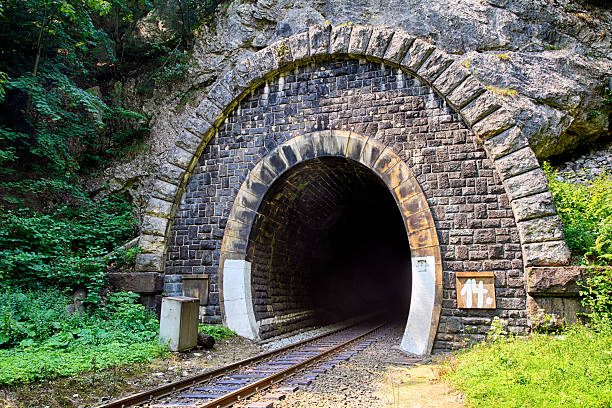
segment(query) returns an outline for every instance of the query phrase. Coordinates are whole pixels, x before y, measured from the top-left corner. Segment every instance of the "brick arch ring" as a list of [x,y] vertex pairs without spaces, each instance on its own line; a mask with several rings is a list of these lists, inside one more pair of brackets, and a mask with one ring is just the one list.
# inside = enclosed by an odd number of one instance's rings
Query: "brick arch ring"
[[349,131],[327,130],[294,137],[274,149],[254,166],[238,191],[227,222],[221,249],[219,272],[221,310],[226,325],[244,337],[255,339],[259,337],[259,328],[254,316],[251,288],[250,265],[246,260],[246,252],[253,222],[260,205],[269,188],[281,175],[301,162],[315,158],[330,156],[342,157],[357,162],[370,169],[387,187],[394,198],[402,216],[407,233],[412,261],[412,296],[410,302],[410,312],[401,345],[402,349],[415,354],[427,354],[431,349],[437,329],[441,307],[442,289],[442,258],[435,225],[426,197],[408,165],[394,151],[375,140]]
[[523,255],[523,266],[552,266],[568,264],[569,250],[563,239],[562,225],[555,208],[545,175],[517,119],[518,113],[477,79],[461,63],[433,45],[400,30],[368,26],[335,26],[324,24],[312,26],[306,31],[281,40],[241,60],[230,70],[218,78],[182,130],[174,146],[169,151],[156,179],[143,219],[139,244],[142,250],[136,260],[136,272],[163,272],[167,245],[171,224],[185,187],[203,151],[223,121],[245,96],[268,79],[294,67],[332,58],[357,58],[384,63],[399,68],[427,84],[457,112],[483,145],[486,153],[503,184],[517,224]]

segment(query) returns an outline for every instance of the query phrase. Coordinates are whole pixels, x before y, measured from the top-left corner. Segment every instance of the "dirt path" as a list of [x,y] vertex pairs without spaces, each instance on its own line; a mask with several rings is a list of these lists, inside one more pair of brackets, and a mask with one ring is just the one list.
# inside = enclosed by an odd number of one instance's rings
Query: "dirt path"
[[385,379],[377,384],[376,395],[384,402],[386,407],[393,408],[397,407],[416,408],[442,407],[447,408],[465,408],[462,395],[445,382],[438,379],[438,372],[440,368],[440,361],[409,367],[390,365],[385,370]]

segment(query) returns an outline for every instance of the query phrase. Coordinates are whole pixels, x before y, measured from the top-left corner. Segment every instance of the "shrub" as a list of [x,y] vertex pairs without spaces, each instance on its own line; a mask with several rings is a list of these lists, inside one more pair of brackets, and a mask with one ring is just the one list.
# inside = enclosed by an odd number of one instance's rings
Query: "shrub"
[[0,291],[0,347],[18,346],[23,348],[33,346],[51,348],[65,348],[75,344],[96,345],[115,341],[124,342],[135,342],[151,340],[157,335],[158,322],[155,316],[136,302],[138,295],[130,292],[121,292],[110,295],[104,304],[91,308],[83,313],[68,314],[68,306],[73,302],[72,297],[64,294],[58,290],[32,291],[22,291],[18,289]]
[[9,211],[0,214],[0,275],[5,285],[35,288],[50,286],[73,288],[77,286],[85,286],[94,298],[103,284],[105,262],[100,257],[133,236],[135,222],[130,205],[123,199],[116,196],[96,202],[86,200],[83,205],[75,206],[64,205],[47,214],[26,209]]
[[551,192],[554,198],[558,213],[563,221],[565,239],[573,255],[583,264],[612,265],[612,176],[605,174],[587,184],[570,183],[562,180],[558,173],[548,163],[544,163],[543,167],[547,175]]
[[210,335],[218,341],[224,339],[236,336],[236,333],[225,327],[218,325],[211,325],[199,324],[199,332]]
[[159,323],[156,317],[136,302],[138,295],[128,292],[121,292],[110,295],[105,302],[82,313],[69,314],[66,309],[73,299],[58,290],[36,291],[24,291],[14,289],[0,291],[0,348],[13,347],[0,351],[0,384],[30,381],[43,378],[51,378],[62,375],[71,375],[91,369],[103,369],[113,365],[150,360],[164,352],[158,345],[157,340]]
[[610,325],[612,321],[612,268],[604,268],[592,267],[589,274],[586,278],[584,283],[582,284],[583,288],[580,292],[582,299],[582,305],[588,309],[589,313],[589,318],[592,324],[597,328]]

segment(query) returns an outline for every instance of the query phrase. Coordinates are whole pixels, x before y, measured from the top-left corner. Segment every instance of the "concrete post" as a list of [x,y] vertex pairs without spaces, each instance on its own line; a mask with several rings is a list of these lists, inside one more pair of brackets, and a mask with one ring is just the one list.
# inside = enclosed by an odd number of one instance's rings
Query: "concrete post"
[[197,344],[199,303],[199,299],[187,297],[180,296],[176,297],[166,297],[162,299],[161,315],[160,320],[160,330],[159,339],[160,343],[167,343],[170,351],[184,351],[194,348]]

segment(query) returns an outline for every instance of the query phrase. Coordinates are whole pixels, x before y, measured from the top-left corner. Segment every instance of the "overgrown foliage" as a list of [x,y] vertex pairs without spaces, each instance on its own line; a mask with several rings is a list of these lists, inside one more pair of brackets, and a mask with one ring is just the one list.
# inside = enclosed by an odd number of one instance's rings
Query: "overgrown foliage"
[[558,336],[537,334],[527,338],[501,337],[494,341],[479,344],[461,353],[447,364],[445,376],[460,390],[466,395],[467,402],[470,407],[606,407],[612,405],[612,378],[609,373],[612,362],[612,328],[608,326],[598,331],[584,326],[574,326]]
[[609,326],[612,319],[612,268],[598,267],[612,265],[612,176],[605,174],[588,183],[574,183],[566,181],[547,162],[543,167],[548,177],[549,184],[558,212],[563,222],[565,239],[572,253],[574,261],[583,265],[590,265],[589,272],[582,284],[583,288],[581,292],[583,306],[589,310],[589,319],[594,327]]
[[585,184],[565,182],[547,162],[543,167],[548,177],[549,185],[559,214],[563,222],[565,239],[575,259],[581,264],[612,265],[612,176],[605,174],[589,183]]
[[235,337],[236,333],[229,329],[219,325],[213,325],[199,324],[199,332],[205,334],[212,336],[217,341],[228,338]]
[[588,316],[591,324],[594,328],[607,327],[612,326],[612,268],[591,267],[588,275],[582,284],[583,288],[580,292],[582,304],[589,312]]
[[0,351],[0,384],[22,382],[73,374],[94,369],[98,370],[121,364],[149,360],[165,352],[157,345],[158,322],[155,316],[136,303],[138,296],[132,293],[121,292],[110,295],[104,305],[98,308],[72,314],[66,312],[73,299],[57,290],[35,291],[24,291],[13,289],[0,291],[0,348],[13,347]]
[[[158,321],[135,302],[134,295],[116,294],[104,298],[104,269],[108,263],[133,265],[138,248],[117,251],[117,247],[136,235],[136,223],[128,196],[113,196],[93,200],[82,186],[83,176],[98,172],[109,160],[146,149],[144,141],[148,132],[149,115],[126,108],[123,84],[129,77],[152,86],[181,77],[191,64],[184,51],[191,46],[199,25],[211,14],[219,1],[169,0],[0,0],[0,348],[13,348],[0,351],[0,384],[47,378],[151,358],[160,351],[156,339]],[[66,294],[77,288],[87,288],[86,308],[78,314],[68,314],[66,309],[72,301]],[[151,18],[169,28],[162,37],[141,35],[142,21]],[[113,250],[113,257],[104,256]]]
[[91,297],[95,297],[103,284],[105,260],[100,257],[131,237],[134,233],[135,220],[132,215],[130,205],[124,200],[113,198],[99,201],[83,200],[88,204],[76,207],[60,206],[45,214],[24,209],[9,210],[0,215],[0,277],[5,285],[33,288],[46,286],[67,288],[86,287]]
[[[134,221],[126,197],[109,197],[94,203],[81,186],[82,175],[97,171],[108,160],[144,149],[143,142],[148,132],[148,115],[127,109],[123,104],[122,81],[133,75],[154,83],[173,80],[184,73],[189,64],[182,50],[190,46],[198,26],[216,7],[218,1],[171,0],[0,0],[0,162],[0,276],[5,284],[24,286],[88,287],[93,297],[102,285],[102,272],[105,261],[99,258],[135,235]],[[152,15],[170,28],[164,38],[148,38],[138,35],[140,22]]]

